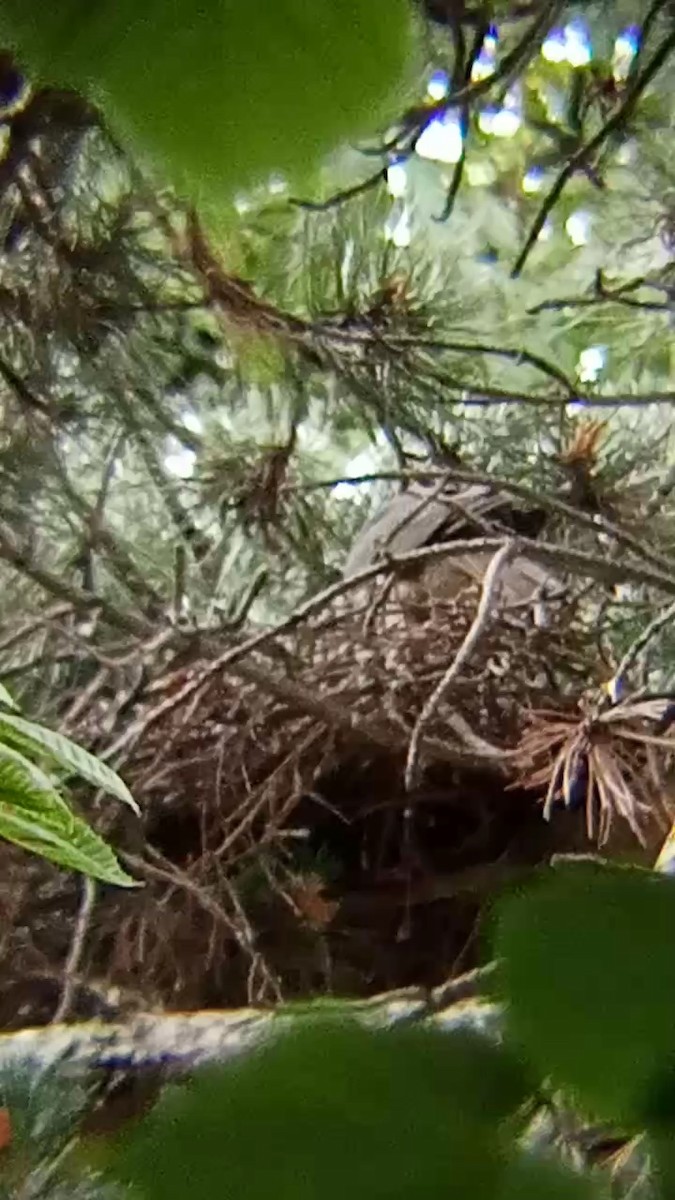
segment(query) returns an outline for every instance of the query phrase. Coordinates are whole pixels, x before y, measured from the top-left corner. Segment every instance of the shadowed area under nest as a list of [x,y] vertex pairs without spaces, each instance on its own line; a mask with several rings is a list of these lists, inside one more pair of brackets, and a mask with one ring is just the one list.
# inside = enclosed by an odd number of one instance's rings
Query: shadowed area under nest
[[[606,853],[652,864],[667,823],[657,757],[668,759],[668,730],[658,751],[640,740],[663,706],[602,728],[585,718],[578,701],[607,675],[591,624],[574,598],[551,600],[548,628],[535,628],[528,610],[496,612],[422,730],[413,787],[403,784],[411,738],[423,706],[466,639],[480,601],[481,588],[471,584],[451,600],[432,604],[424,620],[408,589],[374,584],[354,589],[230,667],[214,668],[216,647],[197,649],[188,662],[164,664],[116,732],[121,770],[143,811],[142,821],[106,802],[95,819],[144,886],[131,892],[101,886],[87,926],[71,1003],[72,1017],[120,1009],[221,1007],[330,993],[357,996],[411,984],[432,986],[484,959],[483,928],[492,897],[557,852],[590,851],[587,804],[614,803],[613,820],[595,825]],[[0,1024],[6,1028],[47,1021],[60,985],[77,918],[80,886],[75,879],[6,845],[2,849],[3,982],[0,986]],[[561,726],[588,763],[588,746],[604,739],[627,782],[624,800],[615,803],[616,781],[602,793],[570,798]],[[106,712],[92,707],[83,720],[80,736],[99,727]],[[621,809],[638,775],[645,781],[629,818]]]

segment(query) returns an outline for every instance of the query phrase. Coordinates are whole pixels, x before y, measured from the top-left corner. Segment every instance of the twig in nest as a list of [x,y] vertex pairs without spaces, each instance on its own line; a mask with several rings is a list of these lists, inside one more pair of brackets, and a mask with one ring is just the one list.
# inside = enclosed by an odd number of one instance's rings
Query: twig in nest
[[280,984],[277,977],[255,946],[255,939],[247,919],[242,927],[241,919],[243,911],[234,887],[223,877],[222,882],[229,894],[235,910],[236,919],[228,915],[225,909],[213,896],[208,888],[194,881],[187,872],[168,862],[148,844],[145,849],[147,856],[153,858],[153,862],[133,854],[121,853],[120,857],[142,877],[159,880],[183,890],[192,896],[203,909],[210,914],[214,921],[229,933],[250,962],[250,978],[259,971],[268,989],[268,995],[275,1000],[281,1000]]
[[368,607],[363,620],[362,629],[364,637],[371,632],[377,611],[386,601],[396,580],[396,574],[393,572],[386,577],[384,581],[376,591],[374,596]]
[[469,657],[489,621],[492,614],[502,571],[515,554],[517,547],[516,542],[510,538],[495,554],[485,574],[483,582],[481,596],[475,618],[452,662],[425,703],[415,724],[410,741],[405,771],[405,788],[409,793],[412,789],[416,780],[419,749],[425,728],[442,700],[448,687],[457,675]]
[[81,900],[70,946],[64,969],[64,977],[60,998],[51,1022],[53,1024],[64,1021],[68,1015],[72,1002],[77,980],[77,976],[96,896],[96,885],[94,879],[84,876]]

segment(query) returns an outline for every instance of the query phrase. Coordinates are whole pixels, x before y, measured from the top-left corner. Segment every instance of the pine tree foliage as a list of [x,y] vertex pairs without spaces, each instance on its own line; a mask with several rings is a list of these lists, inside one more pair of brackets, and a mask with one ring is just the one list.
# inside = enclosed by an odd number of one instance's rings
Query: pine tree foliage
[[[7,315],[3,334],[5,599],[13,620],[50,599],[86,608],[83,591],[103,598],[114,629],[133,634],[179,615],[214,628],[247,608],[250,584],[265,572],[249,614],[261,621],[281,614],[333,577],[362,518],[392,482],[331,490],[328,479],[405,469],[415,455],[458,443],[467,465],[560,490],[554,460],[570,438],[579,404],[601,403],[610,423],[600,470],[621,485],[638,475],[656,489],[669,464],[669,409],[644,402],[670,396],[670,181],[665,139],[672,105],[666,66],[646,83],[615,129],[570,178],[516,280],[510,277],[551,180],[616,115],[670,37],[670,10],[654,5],[643,14],[644,38],[632,63],[612,73],[612,50],[629,16],[617,5],[588,9],[589,37],[601,49],[585,66],[551,62],[536,51],[546,36],[574,14],[528,12],[498,26],[497,63],[525,44],[525,66],[511,82],[520,126],[510,139],[486,133],[501,87],[482,91],[474,23],[421,24],[417,55],[433,67],[479,79],[466,114],[465,155],[451,213],[437,221],[459,172],[417,157],[410,148],[429,125],[429,108],[417,101],[387,136],[408,164],[408,194],[392,200],[383,180],[360,196],[330,203],[337,184],[375,163],[382,175],[393,155],[344,154],[327,170],[326,193],[314,207],[294,205],[280,192],[254,194],[227,216],[221,246],[208,247],[177,203],[140,175],[85,105],[62,94],[20,93],[8,110],[2,275]],[[599,381],[584,381],[580,356],[590,345],[608,348]],[[27,681],[26,658],[46,660],[43,628],[30,651],[6,662]],[[405,214],[411,225],[411,245],[398,248],[382,234]],[[533,167],[544,172],[541,192],[524,193],[521,180]],[[566,229],[573,217],[587,232],[585,244],[573,247]],[[54,685],[68,677],[68,661],[49,665]]]
[[[605,598],[602,630],[615,666],[669,596],[635,582],[646,551],[670,578],[672,186],[667,140],[672,112],[672,15],[667,4],[588,6],[582,13],[545,3],[474,12],[451,4],[420,6],[411,93],[369,146],[343,151],[326,167],[323,194],[291,199],[278,179],[223,210],[219,234],[131,159],[95,110],[77,96],[25,81],[8,55],[3,61],[5,155],[2,168],[0,294],[6,315],[0,332],[3,616],[0,664],[23,704],[72,728],[111,668],[120,705],[131,701],[140,680],[139,647],[175,652],[196,634],[219,641],[280,618],[338,576],[348,548],[367,515],[412,472],[458,451],[465,469],[528,487],[545,505],[569,498],[573,473],[566,459],[585,412],[608,423],[586,466],[594,478],[595,505],[636,538],[647,521],[649,546],[634,551],[631,591]],[[668,687],[672,670],[667,626],[643,655],[651,685]],[[454,163],[431,162],[422,139],[454,129]],[[446,75],[445,90],[424,96],[427,80]],[[601,530],[590,542],[601,562],[607,553]],[[405,167],[403,193],[391,180]],[[104,732],[113,733],[115,703]]]

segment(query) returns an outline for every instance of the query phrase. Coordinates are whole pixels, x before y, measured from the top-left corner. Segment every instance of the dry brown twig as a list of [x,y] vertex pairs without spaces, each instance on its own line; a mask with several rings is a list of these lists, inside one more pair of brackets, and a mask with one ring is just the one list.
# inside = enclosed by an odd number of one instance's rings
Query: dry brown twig
[[183,890],[192,896],[200,906],[207,913],[232,936],[242,951],[250,958],[250,980],[259,972],[271,998],[280,1001],[281,995],[278,979],[255,946],[255,938],[235,890],[229,885],[227,889],[234,907],[236,919],[229,916],[224,908],[214,898],[209,890],[193,880],[187,872],[168,862],[148,847],[147,851],[157,862],[150,862],[136,855],[124,854],[120,855],[128,865],[142,877],[158,880]]
[[92,878],[82,876],[82,896],[64,969],[63,982],[60,998],[52,1019],[52,1025],[61,1022],[68,1016],[77,982],[77,976],[96,898],[96,883]]
[[[224,673],[245,676],[242,660],[296,628],[344,594],[393,569],[442,557],[454,557],[468,553],[497,552],[503,548],[503,538],[475,538],[443,542],[386,558],[345,579],[340,580],[306,602],[279,624],[263,630],[231,647],[203,668],[180,688],[125,731],[103,754],[104,758],[111,759],[143,736],[149,728],[188,700],[210,679]],[[675,595],[675,566],[667,571],[645,565],[640,567],[608,561],[605,555],[575,550],[522,537],[519,542],[521,552],[531,558],[609,583],[633,581],[657,588],[671,595]],[[268,675],[267,686],[278,689],[283,683]],[[306,705],[309,699],[297,693],[295,701]],[[334,717],[329,724],[344,724],[344,717]],[[265,678],[261,672],[257,682],[266,687]],[[291,687],[290,681],[284,681],[283,687]],[[316,711],[316,699],[311,704]]]
[[454,680],[472,652],[493,614],[501,575],[505,567],[517,551],[517,542],[510,538],[496,552],[484,576],[481,595],[475,618],[456,655],[429,697],[419,715],[410,740],[405,770],[405,788],[410,793],[416,780],[420,746],[424,730],[444,696],[450,684]]

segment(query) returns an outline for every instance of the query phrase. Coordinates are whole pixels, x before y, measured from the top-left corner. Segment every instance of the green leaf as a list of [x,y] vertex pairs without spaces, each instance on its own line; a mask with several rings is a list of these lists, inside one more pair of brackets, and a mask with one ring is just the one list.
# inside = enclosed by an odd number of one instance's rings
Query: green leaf
[[62,866],[119,886],[136,886],[135,881],[123,871],[110,847],[83,821],[72,812],[61,798],[52,791],[46,792],[32,785],[23,766],[6,758],[0,760],[0,836],[5,838]]
[[106,113],[142,146],[159,155],[181,188],[218,198],[268,178],[274,171],[299,176],[339,143],[376,129],[387,95],[400,78],[408,55],[411,8],[407,0],[281,0],[271,3],[246,0],[144,0],[96,0],[54,0],[48,5],[22,0],[3,0],[0,28],[26,62],[45,79],[83,91],[101,102]]
[[57,807],[61,806],[65,811],[70,811],[67,803],[58,791],[52,779],[36,764],[27,758],[17,749],[0,741],[0,764],[7,764],[22,775],[22,787],[29,794],[35,791],[42,793]]
[[63,767],[127,804],[138,814],[140,810],[126,786],[116,773],[94,756],[59,733],[45,728],[14,714],[0,712],[0,737],[4,734],[11,738],[14,731],[19,734],[19,744],[24,746],[31,745],[36,752],[46,754]]
[[675,882],[643,871],[580,866],[553,873],[527,892],[503,900],[497,921],[496,952],[503,961],[502,978],[508,1005],[508,1027],[544,1076],[549,1074],[556,1086],[568,1087],[589,1112],[620,1122],[641,1124],[675,1061],[675,955],[672,948],[675,925]]
[[502,1051],[477,1039],[430,1031],[371,1031],[331,1019],[311,1022],[303,1030],[284,1034],[266,1047],[220,1071],[209,1072],[165,1100],[117,1152],[112,1171],[125,1182],[136,1184],[146,1200],[212,1200],[216,1196],[226,1200],[317,1200],[370,1200],[442,1196],[447,1200],[496,1197],[503,1172],[502,1126],[527,1093],[521,1071]]
[[[4,838],[69,870],[79,871],[105,883],[114,883],[123,888],[138,887],[137,883],[122,869],[109,846],[83,821],[72,812],[59,808],[44,796],[38,804],[35,797],[28,797],[24,791],[9,791],[0,780],[0,838]],[[0,770],[0,779],[5,770],[3,766]]]

